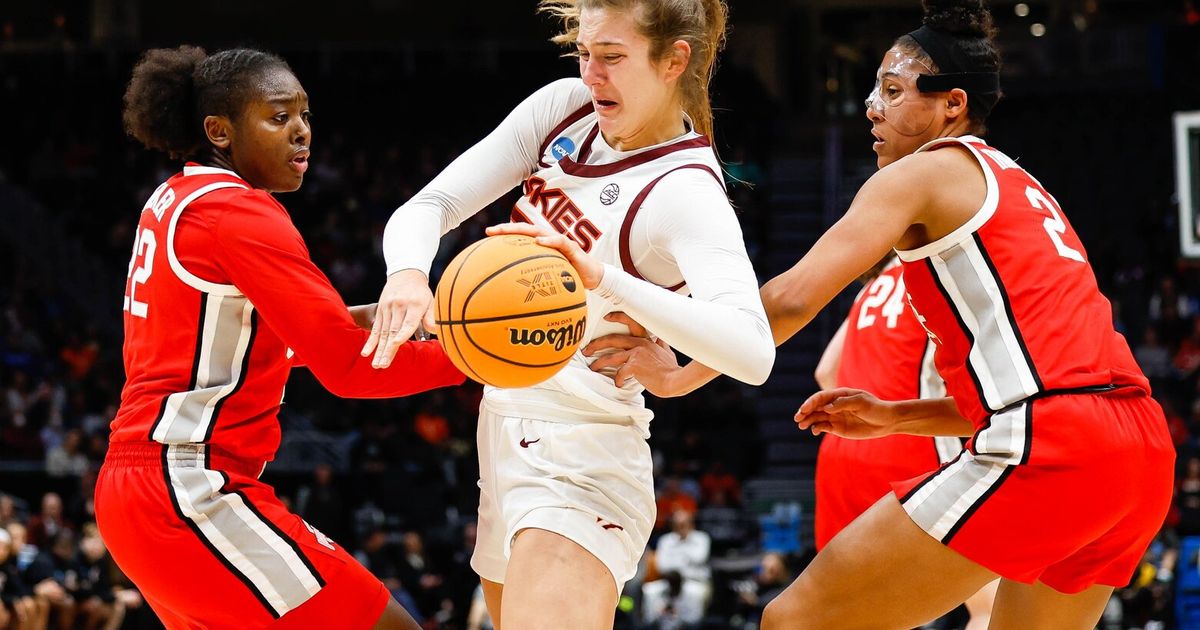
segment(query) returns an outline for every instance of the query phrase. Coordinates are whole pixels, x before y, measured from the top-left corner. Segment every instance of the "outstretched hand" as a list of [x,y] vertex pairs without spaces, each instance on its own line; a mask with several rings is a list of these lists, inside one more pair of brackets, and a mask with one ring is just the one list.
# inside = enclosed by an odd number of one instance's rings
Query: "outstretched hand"
[[809,430],[815,435],[830,433],[849,439],[868,439],[890,435],[895,421],[894,405],[878,398],[866,391],[848,388],[836,388],[815,393],[801,405],[794,418],[800,430]]
[[527,223],[505,223],[486,228],[486,233],[490,236],[506,234],[516,234],[534,237],[537,244],[558,250],[576,270],[584,287],[590,291],[599,285],[604,273],[603,265],[587,253],[574,241],[548,228]]
[[422,324],[426,330],[434,330],[433,297],[425,274],[415,269],[406,269],[390,275],[379,299],[370,335],[361,351],[361,356],[366,357],[374,353],[372,367],[382,369],[390,365],[399,347],[411,338]]

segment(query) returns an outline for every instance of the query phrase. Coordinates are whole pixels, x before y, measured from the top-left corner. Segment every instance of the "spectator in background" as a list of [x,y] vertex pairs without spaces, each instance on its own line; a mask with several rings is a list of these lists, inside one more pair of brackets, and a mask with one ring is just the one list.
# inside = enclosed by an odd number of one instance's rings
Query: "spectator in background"
[[1163,319],[1169,310],[1173,310],[1181,318],[1186,319],[1196,314],[1196,306],[1188,296],[1177,291],[1175,278],[1169,275],[1162,278],[1159,283],[1159,287],[1149,300],[1148,311],[1151,321],[1159,321]]
[[11,495],[4,493],[0,493],[0,527],[6,527],[10,524],[19,520],[17,512],[16,503],[14,499]]
[[45,463],[47,473],[52,477],[79,476],[86,472],[89,465],[88,457],[84,452],[83,432],[79,429],[70,429],[64,435],[61,443],[47,451]]
[[70,331],[67,342],[60,351],[59,358],[67,368],[67,374],[73,379],[82,381],[91,371],[99,357],[100,351],[99,341],[95,338],[94,330],[89,330],[89,337],[85,340],[75,331]]
[[643,585],[643,608],[647,621],[659,623],[665,627],[677,627],[676,623],[697,623],[704,611],[711,589],[711,571],[708,565],[711,548],[711,541],[707,533],[695,529],[692,513],[678,509],[671,516],[672,530],[659,538],[655,555],[656,567],[662,578]]
[[73,627],[78,611],[75,595],[80,587],[80,568],[76,558],[76,542],[74,532],[69,529],[61,529],[52,538],[48,549],[43,548],[30,566],[26,569],[25,578],[28,583],[33,584],[34,592],[49,602],[51,615],[58,627],[65,630]]
[[18,569],[23,573],[33,562],[39,553],[38,547],[28,543],[28,533],[26,528],[21,522],[12,522],[5,529],[10,536],[12,541],[12,553]]
[[1177,482],[1176,503],[1180,519],[1176,530],[1180,536],[1187,536],[1200,535],[1200,457],[1192,456],[1187,459],[1184,469],[1183,477]]
[[783,555],[775,553],[769,553],[763,556],[754,580],[735,584],[739,605],[745,612],[745,616],[755,622],[761,621],[762,614],[768,603],[774,599],[790,584],[792,577]]
[[1173,362],[1174,367],[1181,373],[1185,379],[1192,379],[1200,365],[1200,315],[1192,318],[1192,326],[1191,333],[1181,342],[1178,350],[1175,355]]
[[449,421],[431,402],[426,402],[417,413],[414,419],[414,431],[427,443],[434,446],[439,446],[445,443],[450,436]]
[[43,601],[35,597],[33,590],[23,578],[16,559],[16,548],[13,540],[8,531],[0,528],[0,628],[9,628],[13,630],[38,630],[46,627],[48,608]]
[[374,527],[364,538],[360,550],[354,554],[356,559],[383,583],[392,595],[410,614],[418,624],[422,624],[424,620],[413,597],[402,582],[402,571],[394,547],[389,543],[387,532],[381,527]]
[[63,530],[74,531],[74,525],[65,519],[62,500],[59,494],[52,492],[48,492],[42,497],[41,512],[31,517],[28,523],[29,542],[41,548],[46,547],[51,539],[57,536]]
[[702,619],[705,605],[703,596],[686,586],[690,583],[677,572],[670,572],[662,579],[650,584],[662,583],[664,586],[661,592],[646,595],[643,604],[643,617],[647,628],[654,630],[682,630],[695,627]]
[[657,521],[655,527],[656,531],[663,528],[668,517],[678,511],[683,511],[694,516],[698,509],[695,497],[683,490],[681,478],[677,475],[672,475],[665,479],[656,501],[657,511]]
[[118,630],[125,617],[127,608],[135,608],[141,605],[142,599],[139,593],[132,589],[118,589],[113,582],[111,561],[108,556],[107,549],[93,523],[85,527],[79,546],[79,586],[75,593],[80,615],[84,621],[84,627],[90,630]]
[[712,555],[718,555],[743,543],[746,539],[747,532],[741,511],[730,502],[725,491],[717,488],[713,493],[710,500],[697,512],[696,519],[697,527],[708,534],[712,543]]
[[399,563],[400,576],[405,588],[411,593],[423,615],[428,617],[439,613],[443,608],[442,595],[444,578],[434,566],[426,552],[424,542],[420,533],[416,531],[407,531],[402,535]]
[[704,504],[714,503],[714,497],[719,493],[723,493],[725,499],[735,504],[741,504],[741,485],[737,478],[727,470],[723,461],[718,459],[712,462],[700,480],[701,496]]
[[329,536],[336,541],[351,541],[349,525],[349,512],[348,507],[341,493],[334,483],[334,471],[332,466],[324,461],[315,466],[311,483],[303,485],[296,491],[295,511],[306,521]]
[[1170,350],[1160,343],[1158,331],[1152,327],[1147,327],[1144,334],[1142,343],[1138,345],[1134,352],[1136,361],[1150,379],[1166,379],[1176,374],[1172,364],[1172,358]]

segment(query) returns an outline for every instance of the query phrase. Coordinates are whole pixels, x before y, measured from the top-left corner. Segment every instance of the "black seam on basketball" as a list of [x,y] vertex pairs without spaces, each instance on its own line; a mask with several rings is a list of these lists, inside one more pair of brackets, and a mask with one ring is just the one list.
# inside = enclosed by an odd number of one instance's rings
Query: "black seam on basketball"
[[542,368],[553,367],[562,365],[570,359],[571,354],[559,361],[546,364],[536,364],[522,363],[493,354],[476,342],[471,335],[469,330],[466,326],[462,326],[468,341],[478,350],[482,353],[497,360],[507,364],[520,367],[537,368]]
[[[453,294],[457,285],[457,281],[462,269],[466,264],[468,260],[487,240],[483,239],[468,247],[463,253],[464,257],[461,263],[455,271],[454,276],[451,280],[449,289],[447,293],[446,310],[450,311],[453,303]],[[473,376],[475,381],[491,385],[477,373],[467,362],[454,332],[452,323],[447,329],[448,337],[459,357],[461,363]],[[465,301],[460,318],[465,316]],[[464,334],[466,333],[464,326]]]
[[586,301],[575,304],[548,310],[485,318],[443,321],[440,320],[436,322],[439,325],[463,325],[481,323],[488,323],[552,314],[567,311],[586,306]]
[[[479,281],[464,300],[463,307],[462,320],[466,320],[465,315],[467,307],[477,292],[490,281],[505,271],[524,262],[544,258],[552,258],[561,260],[567,262],[561,254],[537,254],[516,260],[507,264],[486,277]],[[464,267],[466,261],[464,259]]]

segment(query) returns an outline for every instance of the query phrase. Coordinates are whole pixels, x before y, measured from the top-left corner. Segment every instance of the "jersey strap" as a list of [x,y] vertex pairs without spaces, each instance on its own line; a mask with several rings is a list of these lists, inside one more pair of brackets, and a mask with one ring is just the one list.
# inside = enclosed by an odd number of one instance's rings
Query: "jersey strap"
[[[619,235],[619,253],[622,266],[625,271],[636,278],[646,280],[637,270],[632,258],[629,242],[633,222],[646,198],[656,185],[669,174],[684,169],[698,169],[710,173],[723,188],[723,183],[721,179],[711,167],[701,164],[687,164],[672,169],[658,176],[639,192],[632,202],[623,220]],[[682,282],[667,289],[671,291],[677,291],[687,283]]]

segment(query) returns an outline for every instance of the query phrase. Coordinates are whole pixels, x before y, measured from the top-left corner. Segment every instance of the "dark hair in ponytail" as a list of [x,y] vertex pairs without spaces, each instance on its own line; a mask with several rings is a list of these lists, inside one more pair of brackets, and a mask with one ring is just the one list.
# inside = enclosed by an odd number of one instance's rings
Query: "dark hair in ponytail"
[[126,132],[149,149],[162,151],[174,158],[191,158],[207,147],[207,140],[202,126],[205,116],[216,115],[235,117],[254,95],[255,83],[264,72],[273,69],[291,70],[285,61],[271,53],[243,48],[227,50],[209,55],[200,47],[181,46],[173,49],[153,49],[144,53],[134,68],[124,95],[123,121]]
[[[922,21],[922,28],[900,37],[895,41],[894,46],[926,64],[936,73],[962,73],[974,75],[998,75],[1002,61],[994,40],[997,31],[991,13],[982,0],[923,0],[924,15]],[[987,117],[1002,95],[997,80],[989,89],[972,89],[964,87],[968,94],[968,117],[982,131]]]

